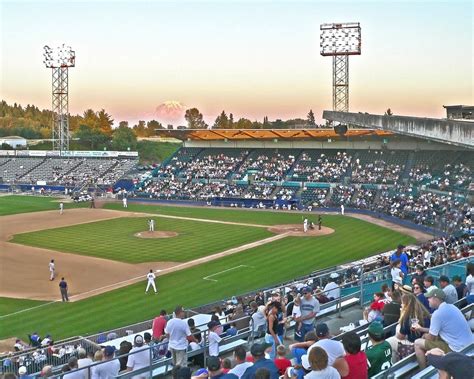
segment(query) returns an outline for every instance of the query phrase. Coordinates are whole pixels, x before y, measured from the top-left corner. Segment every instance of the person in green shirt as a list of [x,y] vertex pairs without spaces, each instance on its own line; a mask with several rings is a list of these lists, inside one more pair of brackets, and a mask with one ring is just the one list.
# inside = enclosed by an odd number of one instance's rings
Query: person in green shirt
[[366,349],[365,354],[366,352],[369,367],[368,372],[369,378],[391,367],[392,350],[390,345],[384,338],[384,334],[383,325],[379,322],[373,321],[368,328],[368,333],[372,346]]

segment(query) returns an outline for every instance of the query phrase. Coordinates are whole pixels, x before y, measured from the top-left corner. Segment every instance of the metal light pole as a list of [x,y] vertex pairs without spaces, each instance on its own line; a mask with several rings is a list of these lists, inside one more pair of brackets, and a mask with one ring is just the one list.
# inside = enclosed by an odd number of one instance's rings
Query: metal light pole
[[75,67],[75,53],[70,47],[63,45],[54,49],[44,45],[44,63],[47,68],[52,68],[52,107],[53,119],[52,128],[53,150],[65,151],[69,150],[69,140],[70,136],[69,131],[68,91],[68,67]]
[[320,26],[321,34],[320,38],[321,56],[333,56],[333,111],[349,112],[349,55],[361,55],[361,32],[360,23],[334,23],[332,24],[323,24]]

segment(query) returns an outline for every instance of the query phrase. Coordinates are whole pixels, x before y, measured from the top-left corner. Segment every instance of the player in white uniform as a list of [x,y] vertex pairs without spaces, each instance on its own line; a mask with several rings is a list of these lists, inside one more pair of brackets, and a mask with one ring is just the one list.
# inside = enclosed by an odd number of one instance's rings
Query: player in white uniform
[[60,212],[61,216],[62,215],[64,210],[64,206],[63,202],[60,202],[59,206]]
[[308,224],[309,226],[308,219],[306,218],[304,218],[303,227],[305,234],[308,230]]
[[155,222],[155,220],[154,219],[150,219],[148,222],[149,228],[149,232],[154,232]]
[[341,215],[344,215],[344,206],[345,205],[341,204]]
[[54,259],[52,259],[49,264],[50,278],[51,281],[54,280],[55,276],[55,266]]
[[122,202],[123,202],[123,207],[126,208],[128,207],[127,203],[127,199],[124,195]]
[[154,274],[152,269],[151,268],[149,272],[147,275],[148,282],[147,285],[145,293],[146,292],[147,294],[150,287],[151,286],[152,286],[156,295],[157,291],[155,283],[155,278],[156,278],[155,274]]

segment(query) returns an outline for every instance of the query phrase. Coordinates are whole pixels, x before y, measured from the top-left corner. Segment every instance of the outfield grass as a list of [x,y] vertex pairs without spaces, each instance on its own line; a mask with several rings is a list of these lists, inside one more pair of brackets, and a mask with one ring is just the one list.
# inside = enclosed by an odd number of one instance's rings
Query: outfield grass
[[[323,216],[323,224],[337,230],[333,234],[317,238],[307,237],[290,237],[197,266],[158,277],[157,282],[159,291],[158,295],[144,295],[146,281],[74,303],[54,303],[34,310],[3,318],[0,330],[0,338],[15,336],[24,336],[28,333],[36,330],[42,334],[51,333],[55,339],[76,335],[84,335],[127,325],[154,317],[162,309],[170,311],[178,304],[183,304],[186,308],[196,306],[283,282],[309,273],[316,270],[355,260],[394,248],[399,243],[408,244],[416,242],[413,238],[401,234],[351,217],[331,216]],[[284,224],[301,222],[301,214],[197,208],[160,207],[136,205],[129,203],[129,211],[140,211],[181,215],[189,217],[210,218],[223,220],[265,224]],[[202,279],[210,274],[216,282]],[[209,228],[213,228],[215,224],[204,224]],[[225,273],[220,272],[231,269]]]
[[[59,210],[59,199],[50,197],[29,196],[11,195],[6,196],[0,196],[0,216],[41,211],[52,210]],[[90,205],[87,203],[65,203],[65,209],[84,207]]]
[[132,263],[159,261],[167,261],[184,262],[204,256],[209,255],[274,235],[264,228],[242,226],[160,218],[156,218],[155,230],[166,231],[174,231],[180,234],[176,238],[150,239],[134,237],[135,233],[147,230],[147,218],[119,218],[109,220],[15,235],[11,242],[61,251]]
[[0,316],[10,314],[21,310],[35,307],[47,303],[42,301],[22,299],[0,298]]

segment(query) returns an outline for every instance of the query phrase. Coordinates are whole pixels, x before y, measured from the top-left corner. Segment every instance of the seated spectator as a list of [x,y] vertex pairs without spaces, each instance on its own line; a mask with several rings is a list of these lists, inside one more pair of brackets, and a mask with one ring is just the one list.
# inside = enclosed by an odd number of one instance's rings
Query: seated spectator
[[229,373],[234,374],[240,379],[246,370],[248,368],[254,364],[251,362],[247,362],[246,359],[246,354],[247,354],[245,349],[243,346],[239,346],[235,348],[233,355],[235,364],[233,368],[229,371]]
[[392,301],[385,304],[382,310],[383,322],[383,326],[387,326],[397,322],[400,318],[401,304],[401,295],[400,291],[396,290],[392,292]]
[[273,346],[266,343],[261,344],[256,344],[252,345],[251,350],[251,354],[254,360],[254,364],[246,369],[244,373],[241,378],[244,379],[253,379],[257,370],[262,367],[268,369],[270,372],[270,379],[279,379],[279,374],[278,369],[272,360],[265,358],[265,350]]
[[221,368],[222,366],[222,373],[226,374],[229,373],[229,372],[232,367],[232,363],[230,359],[229,358],[226,358],[222,359]]
[[456,289],[458,295],[458,299],[462,299],[466,294],[466,284],[462,282],[462,278],[460,276],[456,275],[453,278],[453,283]]
[[412,282],[411,280],[412,286],[414,283],[423,284],[424,278],[426,277],[426,273],[423,266],[424,265],[418,264],[415,267],[415,272],[412,277]]
[[368,370],[369,377],[374,376],[388,368],[391,367],[392,350],[390,345],[384,338],[384,333],[383,326],[381,323],[374,321],[369,326],[368,331],[368,335],[372,345],[366,351],[367,359],[369,367]]
[[284,375],[285,372],[287,368],[292,366],[292,365],[290,360],[286,358],[287,350],[285,346],[280,344],[277,348],[277,356],[274,360],[274,362],[277,367],[280,374],[280,375]]
[[427,293],[428,293],[435,289],[439,289],[434,285],[434,278],[431,276],[426,276],[424,280],[423,284]]
[[78,361],[76,357],[70,357],[68,361],[68,365],[70,369],[71,372],[64,375],[63,378],[68,379],[83,379],[84,377],[84,373],[82,370],[76,371],[74,371],[78,369]]
[[330,279],[329,281],[326,285],[323,290],[325,294],[330,301],[339,299],[340,297],[340,287],[338,283],[337,282],[338,277],[339,279],[339,274],[335,273],[330,274]]
[[[434,311],[435,310],[430,308],[428,300],[425,296],[425,290],[423,284],[418,283],[414,283],[412,291],[408,291],[408,293],[414,292],[413,293],[417,299],[429,312],[429,313],[433,313]],[[403,288],[407,287],[409,286],[403,286]]]
[[442,275],[439,279],[439,283],[441,288],[445,294],[446,295],[445,302],[449,304],[453,304],[458,301],[458,295],[456,289],[450,282],[448,277],[444,275]]
[[342,358],[338,358],[334,364],[334,368],[336,368],[343,379],[345,378],[350,379],[366,379],[368,376],[368,372],[367,357],[365,352],[361,351],[361,341],[356,332],[351,331],[344,334],[342,338],[342,342],[346,355]]
[[112,346],[106,346],[104,349],[101,361],[103,360],[103,363],[96,365],[91,368],[91,379],[106,379],[117,376],[120,369],[120,363],[118,359],[114,359],[115,348]]
[[120,344],[119,350],[118,351],[118,355],[122,357],[119,358],[120,366],[120,371],[122,371],[126,370],[128,357],[126,356],[130,351],[133,347],[132,343],[131,343],[127,341],[122,341]]
[[[43,367],[40,373],[40,377],[45,378],[51,377],[53,375],[52,370],[52,366],[48,365],[47,365]],[[15,379],[14,377],[13,379]]]
[[439,377],[441,379],[447,379],[452,377],[454,379],[462,379],[472,377],[474,372],[474,359],[464,354],[455,352],[450,352],[446,354],[443,350],[437,348],[429,350],[426,354],[428,364],[438,369]]
[[303,377],[307,379],[325,378],[326,379],[340,379],[341,377],[338,371],[328,363],[328,354],[323,348],[319,347],[315,347],[309,352],[308,356],[304,356],[302,364],[305,369],[309,369],[313,370]]
[[446,295],[441,289],[436,289],[431,291],[426,295],[432,308],[436,309],[432,316],[430,328],[425,328],[419,325],[411,325],[416,332],[425,333],[422,338],[415,340],[415,351],[420,368],[424,369],[426,366],[426,360],[425,353],[434,348],[439,348],[446,353],[452,351],[459,352],[465,347],[474,342],[474,338],[468,323],[459,309],[453,305],[445,302]]
[[321,288],[317,288],[315,291],[315,297],[319,302],[320,304],[324,304],[330,302],[330,300],[326,295]]
[[[130,371],[138,370],[142,368],[150,366],[151,363],[150,354],[146,346],[144,346],[144,338],[139,334],[134,337],[134,346],[130,352],[128,357],[127,364],[127,371],[132,372]],[[144,377],[148,377],[148,374],[142,374],[137,377],[139,378]]]
[[307,354],[307,352],[308,348],[314,344],[318,339],[318,338],[315,331],[309,331],[305,336],[305,341],[303,342],[298,342],[289,345],[289,348],[292,354],[295,358],[297,364],[301,366],[301,358],[302,356]]
[[344,348],[341,342],[331,339],[328,326],[324,323],[321,323],[316,326],[316,333],[318,340],[312,345],[308,348],[307,354],[310,354],[311,350],[316,347],[320,347],[324,349],[328,356],[328,363],[331,367],[337,359],[343,357],[345,353]]
[[[89,366],[94,362],[91,358],[87,356],[87,351],[83,348],[79,348],[78,351],[78,368],[84,368]],[[89,370],[85,370],[83,371],[84,375],[84,379],[89,379]]]
[[368,321],[369,322],[371,322],[375,320],[382,320],[382,311],[385,305],[384,294],[381,292],[376,292],[378,293],[374,293],[373,297],[374,299],[370,306],[364,310],[364,319]]

